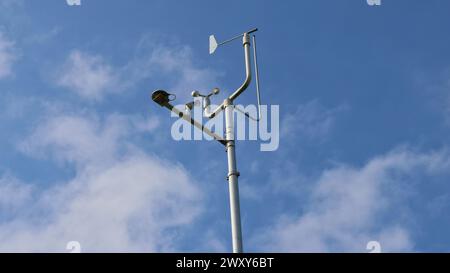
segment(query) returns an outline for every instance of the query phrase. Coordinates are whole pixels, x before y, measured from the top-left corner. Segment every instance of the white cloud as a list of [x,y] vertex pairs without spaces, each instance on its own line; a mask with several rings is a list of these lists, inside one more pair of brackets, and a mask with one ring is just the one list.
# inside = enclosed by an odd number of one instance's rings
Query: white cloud
[[23,4],[23,0],[0,0],[0,6],[2,9],[6,9],[16,7],[22,7],[24,3]]
[[20,143],[19,147],[21,151],[32,156],[41,157],[51,155],[59,162],[64,162],[73,163],[80,167],[88,165],[105,165],[110,164],[111,160],[115,160],[120,153],[123,146],[126,146],[126,139],[130,136],[132,132],[141,133],[150,133],[159,126],[158,120],[154,117],[145,118],[138,115],[124,115],[115,113],[108,116],[102,120],[95,115],[87,115],[83,116],[70,114],[64,115],[51,116],[44,123],[39,125],[28,138]]
[[192,90],[199,90],[206,92],[216,87],[219,74],[215,70],[208,68],[200,68],[194,64],[192,50],[187,46],[181,46],[177,44],[168,45],[150,41],[148,37],[143,37],[137,47],[135,55],[124,66],[114,66],[108,63],[105,58],[99,55],[94,55],[78,50],[73,50],[69,55],[65,64],[55,76],[57,78],[56,82],[59,86],[67,88],[87,100],[99,101],[108,94],[117,93],[130,89],[144,79],[158,79],[159,82],[166,83],[166,87],[162,86],[172,93],[176,93],[178,98],[188,99]]
[[216,86],[219,73],[212,69],[206,68],[198,68],[193,62],[193,55],[191,50],[188,46],[180,47],[178,46],[172,49],[167,46],[160,46],[155,47],[149,59],[149,65],[158,71],[161,71],[176,78],[176,79],[169,88],[173,92],[180,96],[184,96],[186,97],[190,95],[191,91],[196,90],[206,93]]
[[203,249],[208,249],[208,252],[225,253],[229,251],[227,243],[220,239],[220,235],[215,231],[211,229],[209,229],[203,234],[200,246],[197,250],[194,247],[194,251],[201,252],[203,252]]
[[40,32],[34,33],[25,38],[25,42],[29,44],[35,44],[33,45],[40,44],[47,44],[51,41],[55,39],[58,35],[60,35],[63,29],[61,26],[56,26],[44,32]]
[[76,93],[83,98],[91,100],[101,100],[106,94],[110,93],[117,92],[118,76],[113,67],[105,62],[101,56],[88,54],[74,49],[69,55],[67,60],[61,71],[58,74],[57,84],[63,87],[67,88]]
[[[415,174],[433,175],[448,170],[450,165],[450,155],[446,152],[426,154],[418,154],[404,149],[400,149],[383,156],[372,159],[365,166],[358,168],[347,166],[340,166],[324,171],[313,188],[311,197],[299,216],[285,215],[278,219],[274,226],[265,230],[261,235],[254,237],[253,241],[264,245],[264,249],[269,251],[308,252],[352,251],[360,252],[365,250],[366,243],[373,240],[380,241],[383,251],[411,251],[414,245],[410,237],[409,231],[402,221],[402,209],[395,210],[398,202],[404,198],[402,192],[408,192],[408,185]],[[378,222],[385,215],[397,213],[395,220]]]
[[12,67],[17,58],[15,51],[15,43],[7,38],[4,33],[3,34],[0,30],[0,79],[3,78],[7,77],[12,75]]
[[318,141],[325,139],[329,134],[333,127],[335,122],[336,116],[339,112],[346,110],[349,107],[345,105],[341,105],[335,108],[327,109],[316,100],[298,106],[296,110],[291,113],[289,113],[283,118],[281,126],[281,138],[295,138],[297,141],[299,137],[301,137]]
[[24,6],[24,0],[0,0],[0,14],[1,12],[0,22],[3,23],[8,22],[12,22],[16,23],[19,21],[16,19],[23,19],[22,11]]
[[[272,167],[267,170],[269,183],[264,187],[257,185],[259,191],[280,193],[283,194],[295,194],[299,192],[309,192],[312,184],[307,182],[312,179],[308,175],[301,172],[298,166],[300,161],[309,159],[303,157],[307,155],[302,151],[312,145],[319,145],[328,140],[332,134],[338,118],[341,114],[349,109],[348,104],[343,104],[330,108],[325,107],[319,100],[315,99],[299,105],[291,111],[285,111],[280,122],[280,140],[282,143],[278,152],[274,154],[276,158],[271,165]],[[295,160],[286,160],[284,159],[294,156]]]
[[14,213],[18,209],[22,207],[25,202],[30,200],[31,196],[32,186],[28,185],[22,183],[17,179],[9,175],[5,175],[0,178],[0,211],[3,216],[8,215]]
[[[22,149],[29,154],[59,159],[57,161],[77,164],[76,173],[73,179],[38,191],[31,191],[32,199],[11,219],[0,222],[0,251],[29,252],[51,251],[64,252],[68,241],[80,241],[83,251],[89,252],[94,251],[171,251],[177,248],[175,243],[182,232],[176,228],[191,223],[201,210],[200,201],[202,197],[201,193],[186,171],[178,164],[173,164],[149,155],[125,140],[124,134],[135,134],[133,118],[121,115],[112,115],[103,120],[90,116],[63,115],[50,118],[36,128],[33,134],[23,144]],[[0,187],[29,196],[27,184],[15,183],[2,179],[0,183]],[[4,202],[9,201],[3,197]]]
[[103,124],[97,117],[92,115],[87,117],[72,115],[63,115],[49,118],[46,122],[38,126],[30,137],[21,143],[20,148],[25,153],[39,157],[51,155],[55,157],[59,162],[64,162],[74,163],[81,167],[93,164],[109,164],[117,155],[118,143],[125,135],[128,129],[128,121],[115,115],[109,116]]
[[416,71],[414,75],[415,89],[416,94],[420,100],[422,105],[428,110],[430,110],[441,115],[443,124],[448,127],[450,124],[450,66],[446,66],[442,71]]
[[144,118],[140,116],[132,116],[130,118],[135,128],[140,132],[151,132],[155,130],[160,124],[159,119],[158,119],[155,117]]

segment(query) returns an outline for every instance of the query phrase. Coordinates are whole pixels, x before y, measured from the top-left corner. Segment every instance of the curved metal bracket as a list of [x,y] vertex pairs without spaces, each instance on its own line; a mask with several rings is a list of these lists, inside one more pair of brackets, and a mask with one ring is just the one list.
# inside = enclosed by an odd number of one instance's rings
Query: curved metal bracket
[[[249,34],[244,32],[243,37],[243,43],[245,58],[245,64],[246,76],[244,81],[242,85],[227,98],[233,102],[249,85],[251,81],[251,72],[250,51],[250,41]],[[205,116],[209,118],[213,118],[214,117],[224,109],[224,103],[223,103],[217,107],[213,112],[205,111]]]

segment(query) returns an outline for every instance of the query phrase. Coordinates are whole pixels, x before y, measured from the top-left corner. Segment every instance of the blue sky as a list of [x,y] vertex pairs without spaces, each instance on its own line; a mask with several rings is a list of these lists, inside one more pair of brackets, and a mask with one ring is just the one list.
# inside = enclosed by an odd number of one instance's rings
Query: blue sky
[[[207,91],[218,85],[225,94],[240,85],[243,77],[242,49],[238,42],[222,47],[212,57],[208,53],[208,36],[213,33],[222,40],[254,27],[260,28],[257,33],[263,104],[280,105],[280,146],[276,152],[261,152],[257,141],[237,142],[238,167],[240,179],[244,250],[255,252],[366,252],[367,241],[379,241],[383,251],[430,252],[450,250],[449,219],[450,189],[450,156],[448,136],[450,132],[450,39],[448,35],[450,2],[446,1],[383,0],[381,6],[370,6],[364,1],[230,1],[213,3],[209,1],[157,1],[81,0],[81,6],[68,6],[65,0],[52,1],[0,0],[0,222],[0,251],[65,252],[66,242],[79,241],[84,251],[223,252],[231,250],[225,154],[223,148],[214,142],[174,141],[169,134],[173,120],[167,111],[153,103],[148,97],[154,89],[163,88],[179,95],[176,103],[185,103],[193,89]],[[238,100],[244,104],[255,103],[253,85]]]

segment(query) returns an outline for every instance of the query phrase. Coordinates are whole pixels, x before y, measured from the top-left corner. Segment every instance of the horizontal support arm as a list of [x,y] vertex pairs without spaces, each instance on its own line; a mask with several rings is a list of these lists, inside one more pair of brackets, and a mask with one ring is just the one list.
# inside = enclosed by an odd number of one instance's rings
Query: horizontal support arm
[[165,102],[160,105],[167,108],[181,118],[192,124],[194,126],[204,132],[208,135],[212,137],[220,143],[225,146],[226,145],[226,141],[222,137],[208,129],[208,128],[204,127],[204,125],[195,120],[188,114],[184,113],[172,105],[168,102]]

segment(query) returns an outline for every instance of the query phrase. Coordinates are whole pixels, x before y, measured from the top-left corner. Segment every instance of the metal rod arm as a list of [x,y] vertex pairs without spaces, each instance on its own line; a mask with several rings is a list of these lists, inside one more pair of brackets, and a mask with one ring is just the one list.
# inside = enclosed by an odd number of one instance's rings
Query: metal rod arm
[[252,36],[253,46],[254,66],[255,71],[256,89],[257,96],[258,110],[258,116],[257,120],[258,122],[261,118],[261,101],[260,92],[259,77],[259,73],[257,56],[257,52],[256,39],[255,35]]
[[168,102],[165,102],[160,105],[167,108],[181,118],[192,124],[192,125],[206,133],[208,135],[212,137],[220,143],[225,146],[226,144],[226,140],[225,142],[224,138],[213,132],[207,128],[202,124],[193,119],[189,114],[184,113],[172,105]]
[[218,46],[223,45],[230,42],[235,40],[243,36],[243,35],[252,33],[257,31],[259,29],[255,28],[250,30],[246,32],[245,32],[242,34],[240,34],[234,37],[224,41],[217,44]]

